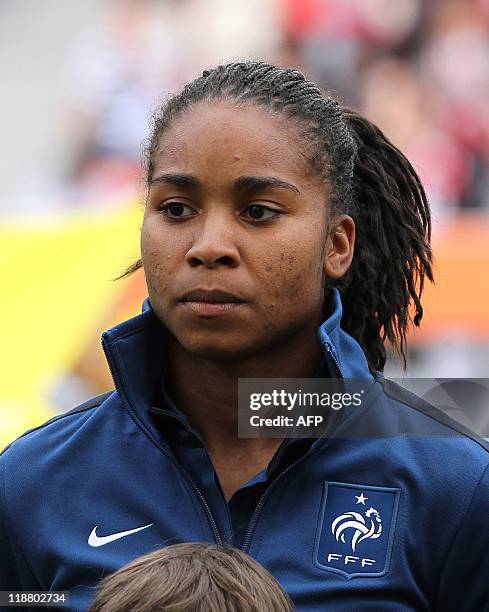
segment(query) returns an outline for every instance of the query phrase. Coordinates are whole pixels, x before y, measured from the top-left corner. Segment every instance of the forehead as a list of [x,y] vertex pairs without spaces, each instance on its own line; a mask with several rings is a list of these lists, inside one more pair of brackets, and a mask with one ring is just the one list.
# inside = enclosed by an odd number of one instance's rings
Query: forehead
[[254,174],[272,174],[302,182],[308,182],[322,185],[322,181],[313,172],[306,153],[306,141],[299,128],[286,116],[252,104],[240,104],[230,101],[212,100],[199,103],[175,118],[161,136],[154,158],[154,174],[170,168],[184,172],[205,174],[218,172],[221,176],[224,172]]

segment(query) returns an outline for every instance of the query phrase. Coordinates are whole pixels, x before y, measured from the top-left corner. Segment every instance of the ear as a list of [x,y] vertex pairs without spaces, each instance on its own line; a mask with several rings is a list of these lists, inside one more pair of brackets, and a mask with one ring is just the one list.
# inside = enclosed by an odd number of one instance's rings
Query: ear
[[355,224],[352,218],[347,215],[343,215],[334,218],[330,225],[327,239],[323,269],[326,276],[333,279],[337,279],[343,277],[349,268],[353,257],[355,238]]

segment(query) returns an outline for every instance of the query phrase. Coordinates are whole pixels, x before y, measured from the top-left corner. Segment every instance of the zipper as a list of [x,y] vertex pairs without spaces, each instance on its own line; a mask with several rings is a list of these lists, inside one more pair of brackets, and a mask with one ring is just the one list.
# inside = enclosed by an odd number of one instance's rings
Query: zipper
[[290,465],[277,476],[262,496],[254,511],[242,544],[241,548],[244,552],[248,552],[248,551],[256,524],[266,499],[278,481],[302,460],[306,456],[304,455],[295,462]]
[[[179,471],[187,478],[203,507],[209,521],[213,534],[215,540],[218,545],[223,545],[223,540],[220,534],[216,521],[208,504],[199,488],[195,482],[183,468],[169,454],[164,447],[161,447],[158,443],[158,449],[159,447],[171,463],[176,466]],[[109,369],[110,374],[115,388],[123,388],[122,384],[117,385],[116,380],[121,384],[121,380],[117,373],[112,368],[110,359],[104,343],[104,339],[102,337],[102,347],[105,354]],[[124,400],[121,396],[121,401],[124,402]]]
[[213,532],[214,538],[217,544],[223,546],[223,541],[216,523],[210,508],[202,493],[195,482],[191,478],[184,470],[182,470],[179,465],[179,468],[185,475],[191,483],[205,510],[210,524]]
[[340,374],[341,378],[344,378],[344,375],[342,371],[338,361],[334,353],[333,352],[329,343],[328,343],[322,346],[324,346],[326,350],[326,351],[330,356],[335,364]]

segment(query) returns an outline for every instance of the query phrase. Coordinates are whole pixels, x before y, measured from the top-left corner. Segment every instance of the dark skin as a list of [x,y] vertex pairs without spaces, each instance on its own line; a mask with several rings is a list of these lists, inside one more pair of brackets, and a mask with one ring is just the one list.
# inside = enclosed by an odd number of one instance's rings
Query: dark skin
[[[323,354],[317,331],[323,320],[325,279],[344,276],[354,255],[355,225],[347,214],[330,220],[328,213],[328,189],[323,180],[314,173],[302,152],[306,146],[299,132],[284,117],[254,105],[237,106],[232,101],[202,102],[175,119],[163,134],[156,152],[141,236],[141,250],[151,307],[170,332],[168,361],[170,365],[170,393],[196,430],[201,432],[227,500],[239,487],[268,465],[280,443],[280,439],[238,439],[237,434],[237,379],[241,377],[313,377]],[[244,301],[217,316],[206,316],[178,300],[184,293],[198,289],[228,291]]]

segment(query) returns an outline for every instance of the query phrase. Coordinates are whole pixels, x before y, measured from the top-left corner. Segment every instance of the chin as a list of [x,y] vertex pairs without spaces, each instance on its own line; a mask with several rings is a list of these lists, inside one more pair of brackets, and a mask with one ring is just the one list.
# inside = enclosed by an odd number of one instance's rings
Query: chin
[[190,338],[178,338],[179,342],[187,353],[198,358],[212,361],[239,362],[255,352],[252,346],[248,346],[248,343],[244,342],[242,338],[226,338],[218,339],[217,334],[213,337],[199,338],[197,335]]

